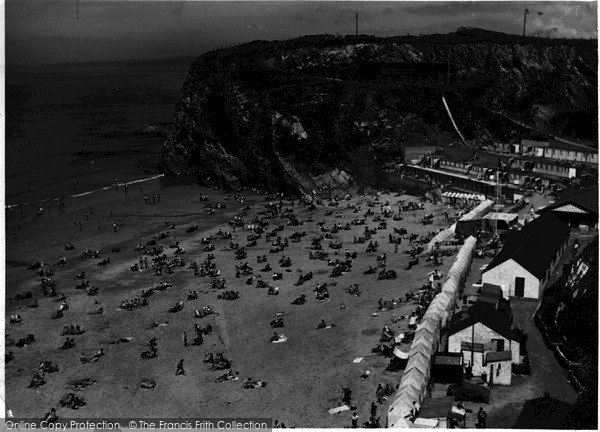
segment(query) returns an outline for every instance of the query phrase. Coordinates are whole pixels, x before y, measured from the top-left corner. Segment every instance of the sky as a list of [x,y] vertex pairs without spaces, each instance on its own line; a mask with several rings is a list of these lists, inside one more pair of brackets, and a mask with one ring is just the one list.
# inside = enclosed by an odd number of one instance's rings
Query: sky
[[522,34],[524,10],[528,8],[527,33],[553,30],[554,37],[597,38],[597,2],[497,1],[431,1],[427,2],[397,1],[227,1],[121,0],[115,1],[93,0],[5,0],[5,49],[7,65],[37,65],[69,62],[135,60],[197,56],[215,47],[255,40],[281,40],[308,34],[353,34],[355,30],[355,14],[359,13],[359,33],[386,36],[453,32],[460,26],[475,27],[515,34]]

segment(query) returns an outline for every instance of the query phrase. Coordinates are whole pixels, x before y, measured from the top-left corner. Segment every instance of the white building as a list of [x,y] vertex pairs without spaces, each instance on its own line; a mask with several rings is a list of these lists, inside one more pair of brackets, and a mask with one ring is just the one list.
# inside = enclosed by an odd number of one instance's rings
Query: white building
[[511,369],[511,363],[519,364],[521,360],[520,353],[520,338],[513,332],[510,311],[497,309],[493,303],[479,302],[465,310],[462,315],[451,321],[447,329],[448,339],[448,352],[455,353],[462,353],[465,365],[471,368],[472,375],[476,377],[486,375],[487,381],[499,384],[510,385]]
[[501,252],[488,266],[482,273],[482,282],[500,286],[506,298],[513,297],[540,298],[541,294],[560,259],[567,247],[570,233],[570,228],[549,212],[525,225],[520,231],[512,230],[507,232],[506,241]]

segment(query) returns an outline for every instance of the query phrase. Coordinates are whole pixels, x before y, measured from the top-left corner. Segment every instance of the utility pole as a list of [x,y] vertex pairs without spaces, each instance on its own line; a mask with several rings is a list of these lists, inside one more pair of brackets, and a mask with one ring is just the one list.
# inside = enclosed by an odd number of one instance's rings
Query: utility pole
[[358,36],[358,13],[356,13],[355,16],[355,35]]
[[527,16],[529,13],[528,9],[525,9],[524,14],[523,32],[523,37],[527,36],[526,35],[526,22]]
[[[496,180],[496,205],[500,204],[500,197],[501,191],[500,178],[499,180],[500,174],[500,170],[497,171]],[[498,216],[496,211],[494,211],[494,237],[497,237],[498,233],[498,221],[497,216]]]

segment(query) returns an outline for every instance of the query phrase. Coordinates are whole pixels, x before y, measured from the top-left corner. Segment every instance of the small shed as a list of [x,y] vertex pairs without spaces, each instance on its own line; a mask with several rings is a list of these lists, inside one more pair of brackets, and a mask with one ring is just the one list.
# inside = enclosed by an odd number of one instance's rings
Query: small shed
[[503,297],[502,289],[501,286],[488,283],[484,283],[482,287],[477,301],[482,302],[488,303],[496,309],[498,309],[500,301]]
[[447,420],[448,414],[452,409],[453,401],[454,397],[438,397],[434,398],[428,398],[424,400],[417,418],[414,423],[417,425],[422,424],[434,428],[447,428]]
[[518,223],[518,214],[512,213],[489,213],[482,217],[484,222],[483,226],[485,231],[489,232],[493,232],[496,228],[500,231],[505,231],[509,230],[512,226]]
[[467,220],[459,220],[456,225],[455,233],[459,236],[465,236],[476,235],[478,231],[482,231],[482,223],[481,219],[469,219]]
[[463,379],[463,364],[464,360],[463,353],[449,353],[445,354],[438,354],[435,358],[432,369],[432,377],[435,383],[460,383]]

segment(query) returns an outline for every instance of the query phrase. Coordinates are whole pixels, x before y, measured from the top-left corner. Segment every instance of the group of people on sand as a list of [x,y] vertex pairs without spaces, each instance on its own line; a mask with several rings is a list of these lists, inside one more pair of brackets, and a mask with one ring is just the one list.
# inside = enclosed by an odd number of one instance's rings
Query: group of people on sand
[[[253,222],[253,225],[259,218],[265,223],[256,223],[256,233],[263,232],[264,227],[268,226],[269,219],[274,219],[279,217],[286,218],[291,222],[287,226],[296,226],[305,222],[299,221],[294,212],[294,206],[284,209],[283,200],[278,197],[266,205]],[[142,241],[143,249],[135,248],[145,255],[140,256],[138,261],[135,265],[135,269],[141,271],[149,268],[149,256],[153,263],[151,266],[162,269],[166,265],[168,269],[172,270],[176,267],[185,267],[179,264],[167,263],[166,246],[164,250],[161,245],[154,243],[157,246],[151,251],[144,245],[145,241]],[[189,268],[193,270],[196,276],[202,277],[208,274],[214,278],[213,272],[217,271],[214,261],[214,256],[210,254],[209,258],[199,266],[192,261]],[[337,266],[344,264],[341,274],[351,270],[351,261],[357,258],[357,253],[343,248],[339,253],[341,254],[345,253],[346,261],[342,261],[336,260]],[[201,327],[197,323],[194,328],[195,335],[191,342],[191,345],[202,345],[204,341],[204,336],[213,328],[205,327]],[[330,232],[322,225],[322,231],[328,234],[321,237],[330,239],[330,248],[334,249],[337,255],[337,249],[342,248],[342,243],[337,240],[332,239],[331,234],[336,232],[339,229],[347,229],[340,224],[338,229],[336,225]],[[129,310],[139,307],[148,305],[146,298],[135,298],[121,302],[121,308]],[[152,338],[146,349],[142,354],[142,357],[148,359],[155,358],[158,354],[156,338]],[[80,354],[80,360],[82,364],[92,363],[96,362],[105,355],[105,351],[101,348],[89,358],[84,353]],[[269,236],[272,241],[273,246],[278,246],[289,247],[288,238],[276,234],[278,230],[274,230]],[[389,384],[383,387],[381,383],[376,392],[377,402],[381,404],[389,395],[392,390]],[[225,361],[224,355],[220,353],[221,357],[217,358],[211,358],[211,367],[217,370],[225,367],[230,368],[231,364],[229,360]],[[377,405],[372,402],[371,409],[371,416],[369,422],[364,424],[370,427],[379,427],[380,418],[376,416],[377,410]],[[86,331],[79,326],[70,325],[64,327],[62,334],[69,336],[82,334]],[[39,369],[31,383],[32,388],[41,385],[45,382],[45,372]],[[258,388],[263,387],[267,383],[263,381],[257,381],[249,378],[242,383],[244,388]],[[377,240],[370,239],[371,231],[369,231],[367,252],[376,252],[380,246]],[[176,363],[175,376],[186,375],[183,357]],[[244,226],[244,216],[247,216],[247,211],[251,209],[248,207],[237,216],[237,221],[232,225],[233,229],[237,226]],[[323,288],[316,292],[317,299],[321,301],[325,301],[329,299],[329,290]],[[227,237],[235,247],[234,251],[236,258],[241,250],[245,252],[245,248],[240,248],[239,244],[235,243],[230,232],[227,232]],[[290,256],[282,256],[279,262],[280,267],[289,267],[293,264]],[[315,328],[321,330],[333,327],[335,325],[327,322],[322,318]],[[74,338],[67,337],[61,348],[64,349],[69,349],[75,346]],[[62,268],[66,268],[72,261],[61,255],[57,265]],[[209,310],[195,311],[196,318],[202,318],[214,312],[208,305]],[[283,335],[275,332],[270,339],[271,342],[280,342],[288,339]],[[343,400],[350,405],[351,401],[351,390],[345,387]],[[269,272],[273,270],[267,261],[267,255],[259,255],[259,263],[265,263]],[[372,209],[369,209],[368,215],[379,218],[380,226],[385,226],[385,220],[378,215],[376,216]],[[183,346],[189,346],[187,332],[183,331]],[[382,333],[393,339],[393,333],[387,326]],[[316,206],[301,201],[305,209],[310,209],[315,210]],[[275,321],[277,327],[283,327],[283,317],[278,317]],[[381,206],[383,215],[389,217],[387,209],[389,203],[385,203],[385,206]],[[356,427],[358,415],[355,410],[352,421],[352,427]],[[198,300],[198,291],[193,295],[188,294],[188,300]],[[47,415],[49,418],[56,417],[56,412],[53,408]],[[160,194],[155,198],[153,194],[152,198],[152,202],[160,202]],[[335,217],[343,217],[343,211],[337,211]],[[298,301],[297,304],[301,304],[306,301],[306,297],[303,293],[302,301]],[[65,301],[60,310],[67,310],[68,306]],[[150,328],[156,328],[163,324],[157,322]],[[150,199],[145,196],[145,203],[149,205]],[[282,424],[278,423],[273,427],[286,427]],[[218,286],[215,288],[221,290],[225,285],[223,282],[222,286]],[[383,253],[383,265],[387,264]],[[352,293],[359,295],[357,288]],[[397,251],[399,242],[395,242],[395,246]],[[174,225],[171,224],[169,229],[175,229]],[[283,230],[285,225],[281,225],[279,230]],[[113,227],[116,232],[117,229],[117,223]],[[224,238],[223,233],[220,229],[221,238]],[[240,202],[244,202],[246,197],[243,197]],[[275,287],[271,287],[275,291],[279,290]],[[306,234],[298,233],[300,237]],[[161,240],[160,234],[156,236]],[[183,261],[181,258],[177,257],[179,261]],[[20,320],[20,315],[15,316]],[[155,388],[153,386],[143,388]],[[312,222],[312,217],[308,219]],[[378,230],[373,230],[374,234]],[[376,197],[375,202],[379,201]],[[79,224],[81,229],[81,221]],[[241,252],[238,256],[242,256]],[[90,210],[91,215],[93,210]],[[282,251],[272,253],[279,253]],[[231,369],[230,372],[233,376]]]

